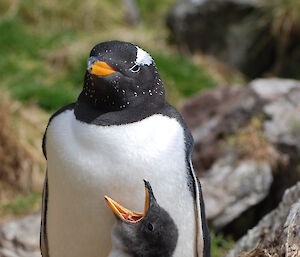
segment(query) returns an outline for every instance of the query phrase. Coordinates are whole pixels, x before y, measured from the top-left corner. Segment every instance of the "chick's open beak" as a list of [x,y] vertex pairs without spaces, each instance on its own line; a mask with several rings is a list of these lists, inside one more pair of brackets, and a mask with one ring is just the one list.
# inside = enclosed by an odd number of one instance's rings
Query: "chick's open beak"
[[87,69],[89,73],[94,75],[101,76],[106,76],[111,74],[115,72],[116,72],[112,67],[105,62],[97,60],[95,57],[90,57],[88,60],[88,62]]
[[149,193],[146,184],[145,185],[145,204],[144,211],[143,213],[130,210],[124,207],[109,197],[108,196],[104,196],[105,199],[107,203],[117,217],[118,218],[124,221],[131,223],[136,223],[143,219],[145,216],[148,210],[149,206]]

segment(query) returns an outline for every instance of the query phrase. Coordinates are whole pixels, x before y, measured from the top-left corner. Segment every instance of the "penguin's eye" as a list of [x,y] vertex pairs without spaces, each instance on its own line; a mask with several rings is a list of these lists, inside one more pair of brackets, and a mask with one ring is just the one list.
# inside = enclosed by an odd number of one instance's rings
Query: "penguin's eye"
[[136,64],[129,69],[133,72],[138,72],[140,70],[140,66]]
[[148,223],[147,228],[151,233],[154,229],[153,225],[150,223]]

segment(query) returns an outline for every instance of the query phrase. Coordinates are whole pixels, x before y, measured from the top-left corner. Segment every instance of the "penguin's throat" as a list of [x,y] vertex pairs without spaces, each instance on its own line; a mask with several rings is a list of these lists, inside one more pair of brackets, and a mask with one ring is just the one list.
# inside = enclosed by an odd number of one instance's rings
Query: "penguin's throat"
[[130,223],[137,223],[143,219],[146,213],[146,209],[143,213],[130,210],[124,207],[112,199],[106,196],[105,195],[105,199],[107,203],[110,207],[114,213],[120,220]]
[[123,219],[128,222],[132,223],[136,223],[140,221],[144,216],[142,213],[140,213],[129,211],[124,211],[126,212],[122,212]]

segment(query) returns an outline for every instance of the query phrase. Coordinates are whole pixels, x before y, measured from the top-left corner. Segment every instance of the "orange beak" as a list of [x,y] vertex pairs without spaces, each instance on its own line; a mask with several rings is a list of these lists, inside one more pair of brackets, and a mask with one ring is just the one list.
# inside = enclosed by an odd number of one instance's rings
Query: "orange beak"
[[145,216],[148,210],[149,204],[149,193],[145,185],[145,204],[144,211],[143,213],[132,211],[124,207],[109,197],[108,196],[104,196],[105,199],[107,203],[114,213],[118,218],[129,223],[136,223],[143,219]]
[[116,72],[112,67],[105,62],[101,61],[96,61],[92,63],[91,63],[88,68],[89,73],[94,75],[101,76],[106,76],[111,74],[115,72]]

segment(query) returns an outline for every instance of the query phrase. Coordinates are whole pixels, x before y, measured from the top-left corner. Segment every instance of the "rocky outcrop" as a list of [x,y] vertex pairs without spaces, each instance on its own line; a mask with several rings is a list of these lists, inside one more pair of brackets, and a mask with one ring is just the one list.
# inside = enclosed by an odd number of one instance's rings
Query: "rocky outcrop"
[[[283,145],[299,149],[300,145],[300,98],[300,83],[293,81],[286,81],[286,83],[275,85],[277,81],[270,81],[268,85],[264,85],[264,80],[260,80],[253,84],[253,88],[257,90],[257,93],[260,93],[262,97],[269,98],[273,98],[273,101],[264,106],[264,112],[268,119],[264,125],[264,130],[265,134],[270,141],[278,145]],[[273,84],[273,88],[269,87]],[[269,94],[265,91],[269,90]],[[280,98],[280,95],[285,96]],[[264,88],[265,92],[263,90]]]
[[202,184],[205,191],[206,209],[207,217],[211,220],[215,229],[220,229],[241,215],[247,209],[263,200],[268,195],[273,179],[270,165],[266,162],[259,163],[254,160],[245,160],[234,164],[232,160],[223,160],[217,162],[202,180]]
[[[300,254],[300,181],[296,185],[286,191],[281,202],[277,208],[265,216],[255,227],[248,231],[248,233],[237,242],[234,248],[230,251],[226,257],[233,257],[238,256],[243,252],[242,256],[299,256]],[[263,253],[260,255],[257,253]]]
[[[253,219],[244,229],[246,230],[255,224],[259,218],[278,204],[285,189],[291,186],[300,178],[299,171],[300,142],[299,138],[300,132],[299,120],[300,82],[292,80],[270,79],[259,79],[253,81],[246,87],[222,87],[200,93],[182,104],[181,111],[194,136],[195,142],[195,148],[193,158],[193,162],[203,185],[204,196],[206,200],[207,218],[217,230],[222,229],[246,214],[248,210],[252,212]],[[263,208],[258,205],[264,201]],[[256,211],[252,209],[259,206]]]
[[239,129],[249,123],[252,116],[259,115],[262,111],[263,104],[261,100],[251,89],[239,87],[222,87],[202,92],[184,102],[180,110],[189,127],[192,131],[193,136],[196,143],[194,151],[193,160],[196,169],[200,174],[204,171],[210,168],[217,158],[223,155],[220,143],[223,138],[234,133]]
[[167,25],[171,33],[171,39],[183,50],[188,49],[193,52],[200,51],[206,54],[212,55],[232,66],[237,68],[248,76],[252,78],[258,77],[267,72],[273,71],[278,75],[282,73],[289,77],[297,75],[295,67],[299,67],[299,33],[296,28],[294,32],[289,30],[287,46],[282,45],[281,39],[284,35],[274,35],[274,26],[272,27],[271,15],[269,10],[266,6],[269,1],[245,0],[179,0],[169,13],[167,20]]
[[18,220],[10,222],[0,227],[0,257],[41,257],[39,246],[40,217],[40,213],[35,215],[31,215],[23,219]]

